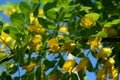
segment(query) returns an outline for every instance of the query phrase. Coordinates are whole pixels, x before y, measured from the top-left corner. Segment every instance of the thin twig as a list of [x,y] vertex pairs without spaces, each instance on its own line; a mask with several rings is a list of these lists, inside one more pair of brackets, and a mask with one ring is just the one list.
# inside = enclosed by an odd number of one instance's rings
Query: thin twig
[[12,56],[9,56],[5,58],[4,57],[1,61],[0,59],[0,64],[4,62],[8,61],[13,58],[14,55],[10,55]]

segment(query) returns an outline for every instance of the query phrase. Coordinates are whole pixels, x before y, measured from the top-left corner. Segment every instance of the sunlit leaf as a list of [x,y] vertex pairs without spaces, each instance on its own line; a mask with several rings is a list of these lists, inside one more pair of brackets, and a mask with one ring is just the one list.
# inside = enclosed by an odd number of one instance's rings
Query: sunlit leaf
[[111,23],[111,24],[116,25],[116,24],[120,24],[120,19],[114,19]]
[[92,17],[94,21],[97,21],[98,20],[100,15],[97,13],[88,13],[90,14],[86,14],[85,16]]
[[21,14],[17,13],[15,13],[10,16],[10,20],[13,24],[17,25],[25,23],[24,22],[24,18]]
[[23,1],[22,1],[19,6],[20,10],[24,13],[26,13],[30,12],[31,8],[29,4],[27,2]]
[[110,22],[108,22],[104,24],[104,27],[112,27],[112,23]]
[[107,37],[107,33],[102,31],[100,31],[100,33],[99,31],[97,35],[104,38]]

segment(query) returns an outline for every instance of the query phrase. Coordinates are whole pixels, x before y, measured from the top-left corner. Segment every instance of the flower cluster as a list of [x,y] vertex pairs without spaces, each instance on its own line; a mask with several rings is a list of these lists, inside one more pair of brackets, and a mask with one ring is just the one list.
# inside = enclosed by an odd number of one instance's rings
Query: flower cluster
[[34,51],[38,51],[41,45],[42,37],[41,35],[36,35],[33,37],[32,38],[29,44],[31,46],[36,50]]
[[96,23],[93,19],[92,17],[88,16],[84,16],[81,20],[80,25],[86,28],[90,28],[96,25]]
[[113,58],[109,58],[109,59],[105,61],[104,65],[101,70],[98,71],[96,78],[96,80],[106,80],[107,75],[109,72],[109,78],[112,78],[114,80],[118,80],[118,76],[119,72],[118,68],[116,68],[114,67],[115,61]]

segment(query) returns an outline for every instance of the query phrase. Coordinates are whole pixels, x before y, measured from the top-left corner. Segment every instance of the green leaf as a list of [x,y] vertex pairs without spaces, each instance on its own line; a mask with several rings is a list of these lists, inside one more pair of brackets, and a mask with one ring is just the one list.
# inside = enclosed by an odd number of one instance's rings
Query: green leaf
[[38,66],[35,73],[36,79],[37,80],[41,80],[41,71],[40,73],[41,69],[41,66]]
[[78,80],[78,76],[76,74],[72,74],[71,76],[71,80]]
[[108,36],[106,32],[100,31],[100,33],[99,31],[97,35],[103,38],[107,37]]
[[47,25],[49,29],[55,29],[57,27],[56,24],[52,23],[48,23],[48,25]]
[[104,27],[112,27],[112,23],[110,22],[106,22],[108,23],[104,24]]
[[24,55],[26,51],[27,47],[27,45],[24,46],[19,49],[18,48],[13,58],[14,61],[19,63],[21,67],[22,66],[24,65]]
[[40,0],[42,4],[45,4],[50,2],[51,3],[55,2],[53,1],[55,0]]
[[41,25],[49,29],[55,29],[56,27],[56,25],[53,21],[46,18],[39,17],[38,20]]
[[50,61],[46,59],[44,62],[45,66],[51,68],[53,68],[54,67],[56,62],[58,62],[56,60]]
[[4,23],[0,22],[0,34],[3,28],[3,24]]
[[100,15],[97,13],[88,13],[90,14],[86,14],[85,16],[92,17],[95,22],[98,20]]
[[111,24],[115,25],[120,24],[120,19],[116,19],[112,21]]
[[93,67],[90,60],[89,61],[87,69],[90,73],[91,72],[93,71]]
[[53,9],[49,9],[46,14],[47,17],[54,20],[56,19],[58,10],[57,8],[51,8]]
[[10,74],[13,74],[18,70],[18,66],[14,66],[13,68],[8,70]]
[[46,4],[45,5],[43,9],[45,13],[50,9],[51,9],[55,7],[55,3],[51,3],[49,2]]
[[70,3],[72,0],[58,0],[57,3],[57,5],[56,6],[60,8],[63,7],[64,8],[68,7]]
[[12,26],[8,26],[4,28],[3,31],[9,35],[14,39],[16,40],[17,38],[16,34],[17,35],[18,34],[18,30],[14,27]]
[[1,80],[12,80],[11,76],[9,76],[11,75],[5,72],[3,72],[0,77]]
[[30,72],[27,76],[28,77],[24,80],[34,80],[34,72]]
[[29,4],[27,2],[23,1],[22,1],[19,6],[20,10],[24,13],[26,13],[30,12],[31,8]]
[[28,43],[30,39],[32,36],[32,34],[28,34],[24,35],[23,41],[24,43]]
[[92,7],[84,6],[82,7],[81,7],[80,11],[86,11],[92,9]]
[[0,60],[4,58],[10,56],[8,54],[4,53],[0,53]]
[[13,24],[18,25],[25,23],[24,22],[24,18],[21,14],[17,13],[15,13],[10,16],[10,20]]
[[31,0],[32,3],[40,3],[40,0]]

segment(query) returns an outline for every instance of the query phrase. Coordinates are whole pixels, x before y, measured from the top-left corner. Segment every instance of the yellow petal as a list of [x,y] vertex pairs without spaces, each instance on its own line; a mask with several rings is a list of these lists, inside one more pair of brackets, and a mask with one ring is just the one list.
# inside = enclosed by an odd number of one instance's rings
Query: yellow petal
[[32,39],[31,41],[35,44],[38,43],[40,43],[42,39],[41,35],[35,35]]
[[102,38],[97,36],[96,36],[94,40],[89,39],[87,43],[87,44],[91,46],[91,49],[94,53],[97,48],[99,51],[100,47],[100,43],[102,40]]
[[103,48],[97,53],[99,54],[96,54],[96,57],[101,58],[105,58],[109,57],[112,53],[112,49],[110,48],[105,48],[107,47]]
[[107,73],[106,69],[102,68],[102,69],[98,71],[96,78],[96,80],[106,80]]
[[65,62],[61,70],[63,72],[64,71],[68,71],[70,75],[75,64],[75,60],[73,59],[71,59],[66,61]]
[[68,51],[68,53],[71,53],[75,48],[76,44],[73,42],[66,42],[68,43],[64,43],[61,48],[61,51]]
[[95,23],[92,17],[84,16],[81,20],[80,25],[86,28],[90,28],[96,25],[96,21]]
[[21,68],[26,69],[27,72],[31,71],[37,64],[35,62],[31,62],[28,66],[24,66]]
[[44,12],[42,8],[40,9],[39,9],[38,13],[39,15],[43,15]]
[[88,67],[89,59],[88,57],[83,57],[85,58],[82,58],[78,65],[77,64],[76,71],[81,71],[81,69],[84,73],[87,67]]
[[58,45],[58,38],[54,38],[52,39],[51,39],[48,41],[46,42],[51,46],[52,46],[56,44]]
[[63,26],[62,25],[59,29],[60,32],[65,33],[68,31],[67,27]]
[[119,70],[116,68],[115,68],[111,70],[109,76],[109,78],[113,78],[113,80],[118,80]]

